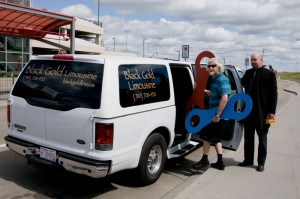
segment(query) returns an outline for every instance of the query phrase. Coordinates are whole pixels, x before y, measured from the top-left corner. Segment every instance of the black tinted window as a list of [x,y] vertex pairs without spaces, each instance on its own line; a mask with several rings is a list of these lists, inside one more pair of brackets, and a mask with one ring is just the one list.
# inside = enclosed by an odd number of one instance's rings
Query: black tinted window
[[170,97],[169,79],[166,66],[162,65],[156,65],[143,64],[139,65],[119,65],[119,76],[120,98],[120,103],[122,107],[126,107],[151,103],[168,100]]
[[61,110],[68,110],[80,107],[93,109],[100,108],[100,100],[102,84],[103,70],[103,65],[101,64],[82,62],[50,60],[32,60],[24,69],[17,82],[12,92],[12,94],[23,98],[30,104],[37,106]]

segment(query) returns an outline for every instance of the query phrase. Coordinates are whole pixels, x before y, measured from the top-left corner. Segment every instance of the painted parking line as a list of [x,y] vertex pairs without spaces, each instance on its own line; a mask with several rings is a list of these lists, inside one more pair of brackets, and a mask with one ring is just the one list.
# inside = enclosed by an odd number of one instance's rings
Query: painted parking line
[[6,147],[6,144],[2,144],[1,143],[0,148]]

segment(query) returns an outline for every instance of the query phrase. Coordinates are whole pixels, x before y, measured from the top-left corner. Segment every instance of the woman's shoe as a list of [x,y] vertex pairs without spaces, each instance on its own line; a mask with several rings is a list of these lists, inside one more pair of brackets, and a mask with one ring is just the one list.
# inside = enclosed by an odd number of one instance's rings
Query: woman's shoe
[[197,169],[199,169],[209,166],[209,163],[208,159],[201,159],[201,160],[192,166],[192,168]]
[[225,166],[223,162],[215,162],[217,163],[213,163],[212,162],[211,167],[221,170],[224,170],[225,168]]

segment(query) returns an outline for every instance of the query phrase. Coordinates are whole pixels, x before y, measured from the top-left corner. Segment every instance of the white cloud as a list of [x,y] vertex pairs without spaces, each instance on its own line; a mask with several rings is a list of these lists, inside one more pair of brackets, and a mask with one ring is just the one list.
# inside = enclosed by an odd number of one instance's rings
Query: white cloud
[[227,41],[232,41],[236,38],[237,34],[234,32],[228,31],[221,27],[216,27],[218,28],[209,28],[207,29],[205,35],[206,33],[206,38],[209,40],[218,42]]
[[[296,43],[296,39],[300,39],[300,27],[298,26],[299,20],[300,4],[300,0],[290,0],[286,1],[278,0],[203,0],[199,1],[191,0],[167,0],[163,1],[157,0],[141,0],[137,1],[127,0],[100,0],[102,13],[108,10],[114,10],[113,14],[102,15],[101,19],[105,33],[102,38],[106,46],[113,47],[113,42],[112,37],[116,38],[115,40],[116,48],[125,49],[125,44],[126,34],[123,30],[129,30],[127,37],[128,50],[136,51],[141,55],[143,48],[143,38],[145,39],[144,52],[151,54],[157,54],[162,57],[177,58],[178,52],[183,44],[187,44],[191,46],[190,53],[190,62],[203,50],[210,50],[220,57],[226,58],[226,63],[231,63],[244,68],[244,58],[252,52],[265,50],[264,53],[266,64],[271,64],[277,69],[285,70],[291,67],[292,63],[300,63],[300,41]],[[79,4],[78,5],[70,6],[62,10],[63,13],[88,18],[96,18],[96,9]],[[98,0],[94,0],[94,5],[97,5]]]
[[90,8],[83,4],[78,4],[76,5],[72,5],[62,9],[61,12],[62,13],[69,15],[75,16],[83,18],[88,18],[92,16],[92,10]]

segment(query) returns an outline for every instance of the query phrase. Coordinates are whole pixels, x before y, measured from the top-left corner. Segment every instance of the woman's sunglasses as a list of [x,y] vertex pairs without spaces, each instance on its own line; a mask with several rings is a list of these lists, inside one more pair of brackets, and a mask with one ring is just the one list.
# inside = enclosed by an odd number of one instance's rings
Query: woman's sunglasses
[[216,64],[212,65],[207,65],[207,68],[211,68],[212,67],[213,68],[217,66]]

